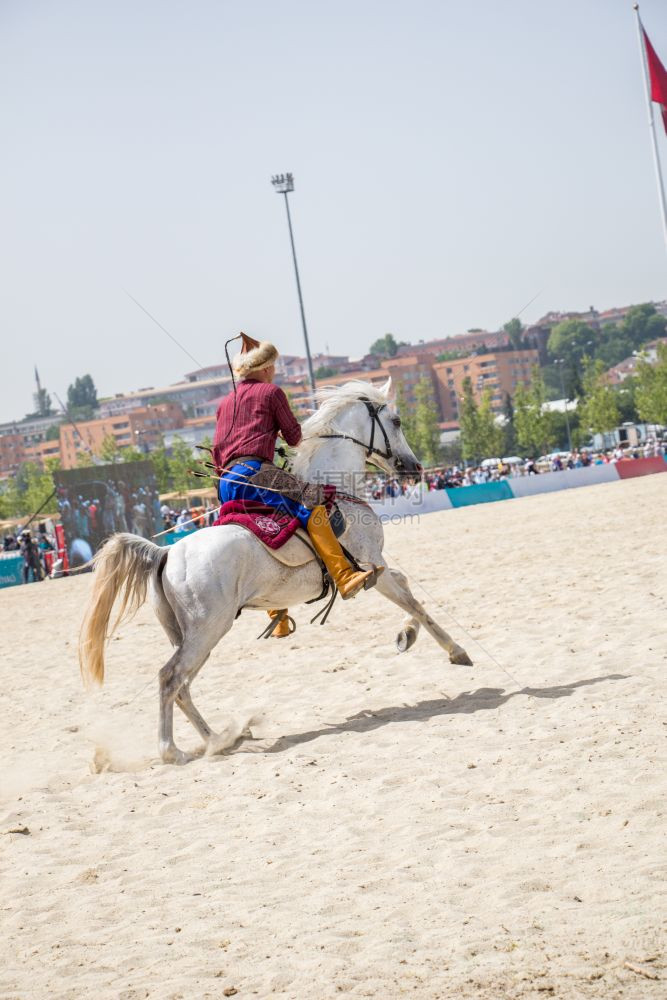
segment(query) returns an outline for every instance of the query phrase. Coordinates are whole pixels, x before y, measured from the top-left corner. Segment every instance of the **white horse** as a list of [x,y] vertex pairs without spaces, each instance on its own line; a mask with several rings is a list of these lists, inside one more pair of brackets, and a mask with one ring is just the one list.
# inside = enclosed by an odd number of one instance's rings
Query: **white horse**
[[[153,608],[175,650],[160,672],[159,754],[164,762],[182,764],[193,758],[176,747],[173,737],[173,707],[175,701],[213,753],[236,741],[238,733],[231,734],[227,744],[212,731],[192,702],[190,686],[215,646],[229,630],[241,609],[289,608],[318,597],[322,590],[322,574],[319,564],[298,536],[282,547],[280,560],[249,531],[235,524],[201,529],[167,549],[126,532],[112,536],[96,555],[93,589],[81,629],[79,652],[83,681],[102,683],[104,675],[104,649],[113,603],[120,594],[120,610],[111,632],[144,603],[149,585]],[[399,416],[389,401],[390,381],[382,389],[357,380],[320,393],[321,407],[303,424],[303,440],[297,449],[292,471],[306,481],[332,482],[341,490],[352,494],[369,458],[389,474],[420,471],[420,467],[401,430]],[[369,564],[386,567],[377,582],[377,590],[409,615],[396,639],[401,653],[414,644],[421,624],[447,652],[452,663],[472,665],[468,655],[427,613],[413,595],[403,574],[387,566],[382,556],[383,532],[380,520],[368,506],[342,500],[338,503],[347,525],[340,540],[362,566]]]

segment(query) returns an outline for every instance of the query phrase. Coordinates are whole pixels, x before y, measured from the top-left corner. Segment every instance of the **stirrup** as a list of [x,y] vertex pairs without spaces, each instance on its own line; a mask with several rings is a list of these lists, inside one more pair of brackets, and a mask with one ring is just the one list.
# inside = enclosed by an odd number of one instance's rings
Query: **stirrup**
[[280,616],[277,616],[271,620],[265,629],[257,638],[258,640],[263,638],[266,639],[272,637],[274,631],[281,622],[287,620],[290,631],[289,632],[290,637],[296,630],[296,624],[294,620],[290,615],[286,613]]
[[363,590],[368,590],[376,585],[378,578],[385,568],[371,563],[371,569],[366,569],[356,564],[356,572],[358,576],[364,575],[367,578],[362,582],[358,581],[352,590],[345,594],[341,588],[341,595],[344,601],[352,599]]
[[364,584],[364,590],[369,590],[376,586],[378,578],[384,572],[385,566],[376,566],[375,564],[371,564],[372,568],[372,575],[368,577]]

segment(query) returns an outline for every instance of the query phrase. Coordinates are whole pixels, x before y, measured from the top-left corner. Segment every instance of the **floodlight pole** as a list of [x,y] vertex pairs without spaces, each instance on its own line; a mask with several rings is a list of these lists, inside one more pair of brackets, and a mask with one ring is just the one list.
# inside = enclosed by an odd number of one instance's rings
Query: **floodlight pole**
[[314,406],[316,387],[308,336],[300,279],[298,267],[288,198],[288,194],[294,190],[294,182],[292,173],[273,175],[271,181],[276,192],[284,196],[288,225],[298,296],[303,333],[305,345],[311,393]]

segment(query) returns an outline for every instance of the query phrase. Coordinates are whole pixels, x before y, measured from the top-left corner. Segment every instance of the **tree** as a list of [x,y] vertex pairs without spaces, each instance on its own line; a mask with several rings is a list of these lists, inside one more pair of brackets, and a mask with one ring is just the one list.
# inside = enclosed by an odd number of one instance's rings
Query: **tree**
[[516,431],[514,423],[514,408],[511,396],[508,391],[505,395],[503,407],[504,424],[503,431],[504,440],[502,449],[505,456],[514,456],[517,450],[517,440]]
[[641,419],[637,408],[636,391],[638,386],[637,379],[633,377],[628,377],[618,386],[614,388],[617,403],[619,411],[619,423],[630,422],[635,422]]
[[637,366],[635,380],[636,384],[635,397],[638,414],[642,420],[663,425],[667,424],[667,345],[659,344],[657,350],[657,362],[652,365],[644,358],[640,358]]
[[45,440],[50,441],[59,440],[60,436],[60,424],[54,424],[49,426],[45,434]]
[[459,350],[449,350],[440,352],[436,357],[437,362],[443,362],[455,360],[468,356],[468,352]]
[[524,346],[523,335],[524,332],[522,324],[518,317],[514,317],[504,324],[503,329],[508,335],[511,346],[515,350],[519,350]]
[[484,458],[498,457],[503,449],[503,429],[497,425],[492,406],[492,395],[490,390],[485,390],[479,403],[475,400],[470,377],[465,377],[463,384],[463,394],[459,412],[462,440],[462,453],[465,460],[479,461]]
[[98,404],[96,387],[90,374],[75,378],[74,383],[69,385],[67,392],[68,405],[71,409],[84,408],[94,409]]
[[333,377],[339,374],[339,369],[331,366],[323,365],[317,368],[314,372],[315,379],[323,379]]
[[23,463],[19,468],[15,477],[4,484],[0,497],[0,513],[5,517],[20,517],[34,514],[45,503],[41,512],[44,516],[57,512],[57,502],[54,492],[53,472],[61,466],[58,458],[51,458],[46,460],[44,468],[35,463]]
[[33,401],[35,409],[34,413],[29,416],[35,417],[43,417],[52,415],[54,413],[50,396],[46,389],[41,386],[33,395]]
[[170,487],[170,477],[169,460],[166,449],[163,442],[151,452],[150,459],[152,463],[159,493],[165,493],[169,491]]
[[400,346],[405,346],[405,342],[397,342],[392,333],[388,333],[376,340],[370,347],[370,353],[379,355],[385,357],[394,357]]
[[539,368],[533,369],[533,375],[530,388],[520,383],[517,387],[514,398],[514,423],[519,446],[525,452],[534,456],[538,454],[547,452],[550,446],[555,443],[556,437],[553,415],[544,408],[546,400],[545,386]]
[[594,434],[612,430],[619,424],[619,410],[614,389],[604,380],[605,366],[601,360],[594,361],[587,359],[583,379],[583,396],[579,401],[578,410],[581,428]]
[[94,457],[91,451],[81,449],[83,450],[78,451],[76,457],[76,468],[82,468],[89,467],[94,465]]
[[462,453],[464,460],[479,460],[481,453],[479,442],[479,418],[478,407],[473,394],[471,378],[467,376],[463,382],[463,393],[459,408],[459,420],[461,431]]
[[432,385],[428,379],[424,378],[415,387],[415,396],[416,402],[414,418],[414,430],[416,447],[415,452],[420,461],[427,466],[432,466],[438,463],[440,431],[438,420],[438,413],[433,396]]
[[549,355],[553,358],[565,358],[569,365],[578,365],[586,354],[591,355],[590,347],[594,344],[596,335],[594,330],[587,324],[579,320],[567,320],[553,327],[549,336],[547,347]]
[[607,368],[617,364],[631,354],[634,346],[632,339],[624,333],[622,328],[613,323],[605,326],[601,333],[599,342],[593,356],[602,360]]
[[396,408],[401,420],[401,425],[404,436],[408,444],[418,457],[418,445],[415,420],[415,414],[409,406],[405,394],[402,382],[397,380],[395,395]]
[[499,457],[503,449],[504,437],[503,429],[497,423],[492,407],[492,394],[490,389],[486,389],[483,393],[478,409],[478,430],[481,455],[486,458]]
[[120,451],[120,458],[122,462],[132,462],[145,461],[147,458],[147,454],[135,446],[131,445],[122,448]]
[[21,511],[21,502],[17,479],[14,475],[0,483],[0,518],[7,519],[20,515]]
[[99,452],[99,456],[105,463],[114,464],[121,461],[121,450],[115,438],[111,435],[107,435],[103,440]]
[[667,330],[667,319],[658,313],[652,304],[648,303],[631,307],[620,324],[620,329],[623,336],[629,340],[633,348],[637,349],[644,346],[649,342],[664,337]]
[[58,508],[56,497],[51,495],[54,491],[53,472],[60,467],[60,461],[57,457],[45,460],[44,468],[30,462],[27,467],[26,488],[24,495],[24,506],[27,512],[34,513],[48,500],[42,511],[44,515],[57,512]]
[[193,453],[189,445],[179,436],[175,436],[171,448],[171,454],[169,458],[169,475],[174,491],[183,494],[194,485],[190,474],[194,461]]

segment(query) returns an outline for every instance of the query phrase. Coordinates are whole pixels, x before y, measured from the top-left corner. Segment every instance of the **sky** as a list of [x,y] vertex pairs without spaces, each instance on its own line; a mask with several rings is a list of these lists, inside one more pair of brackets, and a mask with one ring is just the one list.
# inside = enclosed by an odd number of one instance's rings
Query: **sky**
[[[101,395],[172,383],[197,366],[224,360],[223,342],[241,330],[276,343],[283,353],[304,354],[283,200],[271,188],[271,174],[292,171],[296,181],[291,206],[311,349],[359,356],[386,331],[410,342],[500,326],[536,297],[520,317],[530,323],[549,310],[597,308],[667,298],[667,258],[660,224],[634,15],[630,0],[340,0],[335,4],[277,0],[106,0],[0,0],[0,322],[3,375],[0,420],[19,418],[32,409],[33,367],[37,363],[43,384],[63,399],[73,378],[90,372]],[[643,23],[667,65],[667,7],[662,0],[644,0]],[[132,295],[187,349],[187,357],[128,296]],[[667,143],[658,115],[659,146],[667,167]]]

